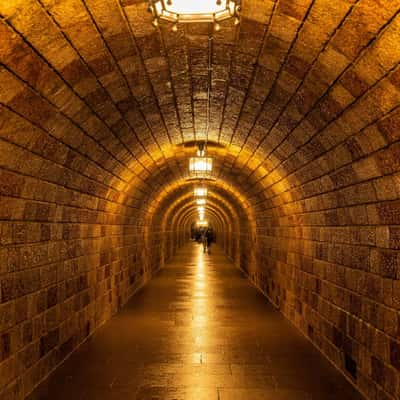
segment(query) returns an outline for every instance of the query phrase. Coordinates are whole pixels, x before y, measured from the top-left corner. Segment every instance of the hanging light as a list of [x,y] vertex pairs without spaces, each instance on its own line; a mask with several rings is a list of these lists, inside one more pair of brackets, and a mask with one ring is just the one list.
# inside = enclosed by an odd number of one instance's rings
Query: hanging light
[[200,175],[210,173],[212,170],[212,158],[210,157],[191,157],[189,161],[189,171],[194,175],[198,174]]
[[198,146],[197,155],[196,157],[191,157],[189,160],[189,170],[191,177],[206,178],[209,176],[212,170],[212,157],[205,157],[206,149],[204,143],[200,143]]
[[204,143],[199,143],[198,145],[197,156],[200,157],[204,157],[205,155]]
[[149,10],[157,20],[162,19],[174,23],[178,21],[183,23],[204,22],[219,22],[230,18],[239,16],[241,9],[241,0],[204,0],[200,1],[176,0],[149,0]]
[[196,187],[194,190],[194,196],[199,197],[203,197],[207,196],[207,188],[201,187]]
[[208,221],[203,220],[201,221],[197,221],[197,226],[202,227],[207,227],[208,225]]
[[204,218],[205,213],[203,212],[199,212],[198,214],[200,218]]

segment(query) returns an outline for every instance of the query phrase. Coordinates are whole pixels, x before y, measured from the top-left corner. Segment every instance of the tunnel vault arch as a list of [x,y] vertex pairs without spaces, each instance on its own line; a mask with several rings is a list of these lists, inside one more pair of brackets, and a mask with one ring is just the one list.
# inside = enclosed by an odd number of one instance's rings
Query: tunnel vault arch
[[[216,182],[208,183],[209,191],[208,196],[213,204],[217,198],[219,210],[223,212],[226,226],[230,225],[234,227],[235,238],[225,239],[235,241],[236,245],[231,245],[234,247],[229,251],[231,257],[239,251],[232,249],[238,246],[239,242],[238,236],[240,231],[247,232],[251,230],[255,231],[249,212],[247,203],[243,204],[243,200],[237,192],[227,187]],[[182,207],[193,206],[194,201],[193,192],[195,184],[189,181],[183,181],[179,187],[174,191],[166,190],[165,193],[169,193],[162,202],[160,202],[158,209],[153,210],[153,215],[156,216],[159,209],[165,209],[166,211],[162,219],[158,218],[154,218],[153,225],[155,224],[161,228],[161,231],[165,231],[165,226],[170,226],[174,227],[173,222],[177,218],[177,211],[186,210]],[[229,227],[227,230],[228,236],[232,231]],[[161,237],[166,237],[163,233]],[[171,221],[170,214],[173,220]],[[248,250],[249,254],[252,251]],[[230,223],[228,220],[230,217]],[[159,230],[160,228],[154,228]]]
[[[214,221],[218,221],[218,224],[214,224],[218,235],[224,235],[227,230],[229,232],[229,226],[231,219],[226,213],[225,210],[211,200],[210,200],[209,204],[206,209],[206,219],[210,220],[210,216],[214,216]],[[184,206],[180,210],[179,214],[173,217],[172,223],[178,227],[182,226],[184,234],[188,237],[188,233],[187,223],[190,216],[192,221],[196,216],[196,205],[188,203]]]
[[[396,400],[400,395],[400,255],[400,66],[400,1],[379,0],[243,0],[241,24],[225,21],[209,41],[212,26],[180,25],[176,33],[163,23],[155,30],[145,1],[105,0],[9,0],[0,2],[0,338],[0,397],[23,398],[83,341],[122,307],[185,239],[185,230],[194,217],[187,162],[195,150],[194,143],[209,140],[209,154],[214,160],[213,181],[209,182],[211,216],[222,231],[226,250],[254,284],[325,354],[368,399]],[[16,359],[26,360],[19,369],[13,367]],[[42,329],[30,329],[45,319]],[[27,332],[21,342],[17,332]],[[211,52],[211,72],[207,60]]]

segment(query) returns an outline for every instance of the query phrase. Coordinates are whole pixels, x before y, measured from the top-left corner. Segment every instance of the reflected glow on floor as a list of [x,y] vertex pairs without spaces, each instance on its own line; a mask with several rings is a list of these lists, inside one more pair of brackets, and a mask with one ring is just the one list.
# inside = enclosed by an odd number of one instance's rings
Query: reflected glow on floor
[[27,400],[47,399],[68,400],[148,400],[152,399],[167,400],[362,400],[351,387],[290,324],[285,323],[280,314],[251,286],[225,257],[218,247],[214,248],[211,255],[202,253],[202,246],[191,243],[183,248],[147,286],[135,296],[123,310],[102,328],[73,356],[62,366],[54,377],[41,387],[41,397],[33,397]]
[[[193,325],[197,328],[205,328],[208,320],[207,316],[210,311],[210,305],[209,301],[210,297],[210,289],[207,278],[207,258],[211,256],[202,252],[202,246],[198,246],[196,258],[196,272],[192,287],[193,293],[192,311],[193,317]],[[205,343],[205,339],[203,336],[201,342]],[[196,338],[196,344],[197,342],[197,336]]]

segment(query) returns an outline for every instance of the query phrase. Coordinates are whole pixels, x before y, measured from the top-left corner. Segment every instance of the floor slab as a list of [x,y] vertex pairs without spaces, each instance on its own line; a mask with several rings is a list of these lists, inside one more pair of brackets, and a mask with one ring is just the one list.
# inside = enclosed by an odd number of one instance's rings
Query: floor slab
[[121,399],[144,400],[312,400],[362,400],[361,396],[318,352],[245,278],[216,246],[211,255],[203,254],[199,245],[189,244],[183,248],[149,284],[133,297],[120,313],[101,328],[30,396],[30,400],[48,399],[101,400]]

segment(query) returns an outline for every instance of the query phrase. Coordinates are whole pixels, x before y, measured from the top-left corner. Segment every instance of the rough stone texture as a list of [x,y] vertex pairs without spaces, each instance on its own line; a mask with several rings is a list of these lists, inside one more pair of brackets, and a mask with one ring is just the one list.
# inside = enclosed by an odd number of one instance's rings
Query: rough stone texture
[[207,121],[208,57],[210,49],[212,61],[210,110],[209,153],[213,156],[215,181],[211,184],[208,217],[218,231],[218,239],[225,250],[279,309],[370,399],[398,399],[400,395],[399,339],[400,335],[400,68],[400,0],[288,0],[272,1],[244,0],[242,23],[237,28],[228,20],[209,44],[210,25],[182,25],[175,34],[164,24],[155,31],[145,1],[117,0],[10,0],[0,5],[0,397],[23,398],[83,340],[112,316],[187,238],[189,228],[194,219],[193,184],[187,181],[187,158],[194,153],[193,140],[204,140]]
[[122,311],[103,327],[52,375],[29,396],[28,400],[47,399],[68,400],[74,398],[104,400],[128,398],[132,400],[154,399],[173,400],[310,400],[338,399],[345,400],[364,400],[362,396],[293,326],[287,323],[282,316],[243,276],[226,258],[219,247],[212,245],[211,255],[203,253],[202,244],[188,243],[171,259],[154,279],[128,302]]

